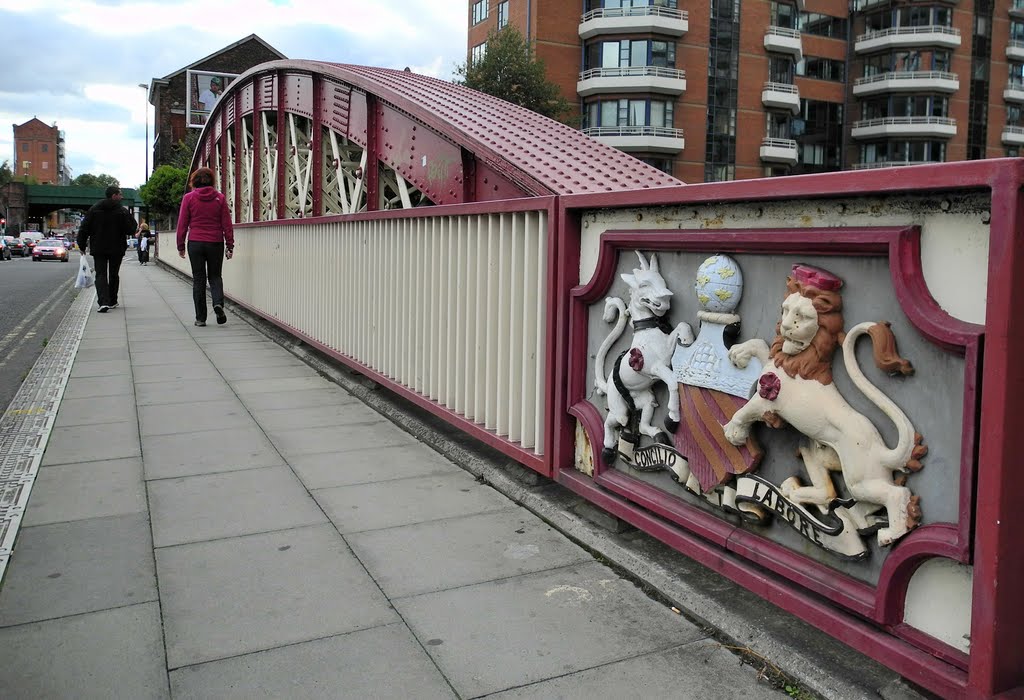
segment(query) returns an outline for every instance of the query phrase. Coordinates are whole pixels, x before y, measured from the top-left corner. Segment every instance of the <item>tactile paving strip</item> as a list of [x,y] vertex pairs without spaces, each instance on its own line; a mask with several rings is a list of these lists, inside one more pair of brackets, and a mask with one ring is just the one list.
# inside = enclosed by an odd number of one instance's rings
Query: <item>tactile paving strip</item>
[[81,293],[76,299],[0,419],[0,582],[4,575],[46,445],[54,423],[91,308],[93,297],[92,293]]

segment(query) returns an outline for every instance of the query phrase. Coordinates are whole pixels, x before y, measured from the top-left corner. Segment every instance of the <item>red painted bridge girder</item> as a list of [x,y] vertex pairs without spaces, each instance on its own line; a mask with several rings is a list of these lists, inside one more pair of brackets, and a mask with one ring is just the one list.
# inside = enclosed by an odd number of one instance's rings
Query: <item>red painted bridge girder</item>
[[[549,195],[612,192],[680,185],[680,181],[618,150],[605,145],[572,128],[521,107],[453,83],[405,71],[313,61],[285,60],[260,64],[232,81],[207,121],[192,166],[213,165],[217,151],[228,153],[227,133],[237,140],[237,121],[267,112],[283,125],[288,113],[312,121],[312,152],[323,153],[325,128],[365,150],[368,164],[375,159],[416,187],[432,204],[450,204]],[[321,214],[322,169],[315,167],[312,175],[313,215]],[[367,209],[376,209],[376,168],[367,168]],[[276,139],[280,163],[286,162],[285,138]],[[255,134],[255,155],[260,156],[259,134]],[[253,202],[254,220],[259,220],[259,203]],[[283,218],[284,206],[278,203],[278,218]],[[279,167],[276,175],[282,181],[285,168]]]

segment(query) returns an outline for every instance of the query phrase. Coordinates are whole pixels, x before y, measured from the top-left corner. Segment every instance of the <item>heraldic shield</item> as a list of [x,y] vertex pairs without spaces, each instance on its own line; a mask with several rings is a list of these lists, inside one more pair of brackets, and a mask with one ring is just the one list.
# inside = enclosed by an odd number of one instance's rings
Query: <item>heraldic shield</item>
[[735,367],[728,357],[729,338],[735,338],[741,318],[735,313],[742,294],[742,275],[738,264],[729,256],[717,255],[709,258],[699,267],[694,289],[701,306],[699,316],[701,323],[697,338],[691,345],[675,347],[672,366],[678,385],[681,421],[674,438],[677,450],[687,457],[691,476],[686,485],[690,490],[705,493],[739,475],[755,470],[763,457],[763,450],[751,434],[743,445],[735,446],[726,439],[723,428],[751,396],[762,368],[756,359],[742,369]]

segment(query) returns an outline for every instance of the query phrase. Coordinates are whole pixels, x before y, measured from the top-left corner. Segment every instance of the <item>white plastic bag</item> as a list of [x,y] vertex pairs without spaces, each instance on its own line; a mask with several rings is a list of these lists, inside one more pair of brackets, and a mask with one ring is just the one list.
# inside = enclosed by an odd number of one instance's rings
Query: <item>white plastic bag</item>
[[80,257],[80,266],[74,287],[80,289],[93,286],[94,282],[94,273],[90,268],[84,253]]

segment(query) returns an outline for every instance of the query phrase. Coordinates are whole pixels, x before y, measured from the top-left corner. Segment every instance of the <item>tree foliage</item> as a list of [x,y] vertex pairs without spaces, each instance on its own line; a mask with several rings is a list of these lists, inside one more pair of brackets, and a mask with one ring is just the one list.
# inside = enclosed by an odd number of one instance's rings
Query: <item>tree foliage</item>
[[5,160],[0,166],[0,188],[4,187],[12,181],[14,176],[10,166],[9,161]]
[[150,212],[158,216],[170,217],[177,214],[184,193],[189,172],[187,168],[180,168],[173,165],[162,165],[153,172],[148,182],[140,188],[140,197]]
[[499,31],[489,33],[483,58],[456,67],[456,74],[460,76],[456,83],[508,101],[557,120],[564,121],[572,108],[555,84],[547,80],[543,61],[536,57],[529,43],[515,27],[509,25]]
[[186,136],[172,147],[172,155],[170,159],[169,164],[175,167],[189,171],[193,158],[193,156],[198,146],[201,133],[200,129],[189,128],[186,132]]
[[109,186],[120,186],[119,181],[113,176],[106,174],[95,175],[90,173],[84,173],[74,178],[71,182],[71,186],[77,186],[101,188],[105,188]]

